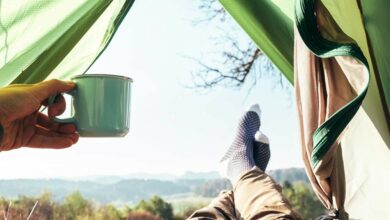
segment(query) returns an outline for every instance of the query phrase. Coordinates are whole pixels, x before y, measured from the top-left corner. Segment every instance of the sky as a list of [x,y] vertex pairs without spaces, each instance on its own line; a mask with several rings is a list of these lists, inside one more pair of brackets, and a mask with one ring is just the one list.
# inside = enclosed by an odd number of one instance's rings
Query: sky
[[[216,37],[235,31],[222,29],[214,23],[194,25],[193,21],[199,18],[203,15],[197,7],[197,2],[190,0],[171,0],[169,5],[163,1],[147,0],[140,0],[135,2],[107,49],[87,73],[105,73],[129,76],[133,79],[131,111],[131,126],[129,134],[123,138],[81,138],[75,146],[62,150],[44,150],[24,148],[8,152],[0,152],[1,179],[22,178],[45,178],[64,177],[68,178],[99,175],[124,175],[137,172],[180,175],[186,171],[194,171],[198,172],[218,170],[218,162],[233,140],[238,120],[245,109],[255,103],[259,103],[262,109],[261,129],[271,140],[271,158],[268,169],[295,167],[303,167],[298,140],[297,123],[292,88],[283,89],[277,86],[274,78],[265,76],[257,80],[257,84],[251,89],[251,82],[246,83],[241,89],[219,87],[209,91],[201,91],[191,88],[193,84],[192,75],[201,67],[189,57],[200,59],[209,63],[215,63],[215,55],[226,49],[216,43]],[[246,40],[246,35],[238,28],[237,38]]]

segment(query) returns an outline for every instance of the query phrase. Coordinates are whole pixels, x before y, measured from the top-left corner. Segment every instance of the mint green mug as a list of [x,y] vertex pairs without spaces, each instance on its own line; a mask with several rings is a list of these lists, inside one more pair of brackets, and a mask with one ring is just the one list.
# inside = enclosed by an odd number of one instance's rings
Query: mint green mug
[[83,74],[70,79],[76,83],[76,87],[67,93],[72,96],[72,116],[66,119],[54,118],[53,120],[60,123],[70,123],[75,124],[77,130],[81,137],[124,137],[129,131],[130,115],[131,87],[132,79],[122,76],[103,74]]

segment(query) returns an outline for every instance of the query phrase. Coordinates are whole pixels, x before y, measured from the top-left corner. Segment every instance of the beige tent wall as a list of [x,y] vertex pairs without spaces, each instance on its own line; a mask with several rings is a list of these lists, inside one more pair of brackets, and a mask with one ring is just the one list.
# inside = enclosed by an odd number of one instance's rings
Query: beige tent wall
[[390,219],[390,210],[388,207],[390,191],[390,153],[384,139],[376,129],[374,124],[367,115],[367,114],[362,108],[351,122],[344,138],[341,143],[343,155],[344,166],[345,170],[346,194],[345,206],[346,210],[350,215],[350,219]]
[[[344,32],[358,43],[363,52],[370,63],[371,79],[367,95],[363,103],[363,106],[351,122],[341,143],[345,171],[346,193],[345,207],[351,219],[390,219],[390,210],[388,207],[388,197],[390,194],[390,134],[383,109],[379,93],[375,76],[373,72],[371,59],[361,15],[357,2],[353,0],[336,1],[324,0],[322,2],[332,15],[335,20]],[[349,13],[344,13],[346,9]]]

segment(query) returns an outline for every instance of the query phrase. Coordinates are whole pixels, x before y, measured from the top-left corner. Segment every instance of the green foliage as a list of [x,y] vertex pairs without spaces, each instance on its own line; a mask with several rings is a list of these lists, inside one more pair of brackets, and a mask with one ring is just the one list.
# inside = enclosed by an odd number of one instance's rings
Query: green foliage
[[179,218],[181,219],[185,219],[189,217],[193,212],[197,210],[207,206],[214,199],[209,197],[189,196],[185,196],[185,197],[169,199],[169,202],[172,206],[174,211],[174,215]]
[[[76,191],[65,198],[64,206],[66,210],[66,219],[88,219],[88,217],[92,216],[93,208],[91,202],[84,198],[80,192]],[[82,216],[82,218],[79,217]]]
[[182,219],[174,216],[172,206],[161,198],[157,196],[153,196],[147,201],[143,200],[137,204],[135,208],[133,209],[127,206],[122,209],[119,209],[112,205],[106,205],[98,206],[91,201],[84,198],[80,192],[76,191],[68,195],[63,203],[54,202],[51,193],[47,192],[42,193],[39,197],[34,197],[20,196],[16,199],[10,200],[0,197],[0,216],[4,216],[4,210],[8,215],[8,219],[27,219],[27,218],[35,204],[38,204],[32,215],[33,219],[42,220],[54,219],[57,220],[142,220],[171,220]]
[[[55,213],[57,208],[57,204],[52,201],[52,194],[46,191],[37,197],[29,197],[20,195],[17,199],[13,200],[8,200],[4,198],[0,198],[1,211],[0,216],[3,216],[5,210],[8,214],[8,219],[26,219],[32,211],[34,215],[34,219],[61,219],[59,218],[55,218]],[[38,204],[37,205],[33,212],[34,204]]]
[[141,200],[135,209],[138,210],[143,210],[153,214],[165,220],[169,220],[173,219],[173,210],[172,205],[166,202],[161,198],[157,196],[153,196],[153,197],[148,200],[149,201]]
[[116,208],[117,207],[110,205],[106,205],[108,206],[104,206],[98,209],[94,217],[95,220],[115,220],[122,219],[122,215],[121,211]]
[[287,198],[290,202],[293,207],[307,219],[310,220],[314,219],[324,213],[326,212],[322,204],[318,199],[309,186],[302,182],[297,182],[292,184],[286,180],[283,184],[283,193]]

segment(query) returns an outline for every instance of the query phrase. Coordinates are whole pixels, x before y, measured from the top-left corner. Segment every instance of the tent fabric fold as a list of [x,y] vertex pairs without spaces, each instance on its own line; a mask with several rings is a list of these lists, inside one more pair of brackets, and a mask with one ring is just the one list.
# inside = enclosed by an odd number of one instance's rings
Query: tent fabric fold
[[[323,38],[316,26],[326,22],[317,22],[317,19],[326,18],[330,19],[332,17],[324,15],[325,10],[318,0],[315,5],[313,0],[297,0],[296,9],[296,26],[303,41],[306,45],[317,57],[326,58],[341,56],[353,57],[365,66],[364,73],[360,76],[358,73],[362,71],[355,72],[353,68],[348,70],[345,65],[341,67],[348,71],[347,76],[350,82],[355,84],[357,96],[339,109],[333,114],[317,128],[313,135],[313,149],[311,157],[311,164],[315,170],[319,162],[324,156],[356,113],[360,107],[367,92],[369,81],[369,69],[367,61],[359,47],[355,43],[341,44]],[[329,23],[328,21],[329,26],[323,26],[318,29],[335,29],[340,30],[335,22]],[[337,94],[340,95],[345,91],[338,91]],[[341,32],[333,31],[336,34]],[[314,9],[317,5],[318,10]],[[331,74],[337,74],[337,70],[336,72]],[[359,79],[351,79],[355,77]]]
[[316,193],[327,209],[337,209],[340,211],[344,210],[343,203],[345,182],[343,178],[343,161],[341,153],[339,138],[334,143],[327,147],[327,152],[317,161],[317,166],[313,167],[312,157],[314,146],[313,136],[317,128],[334,114],[356,96],[356,90],[347,75],[352,71],[356,73],[361,72],[360,77],[364,79],[365,70],[361,63],[350,57],[344,56],[333,58],[322,59],[314,55],[304,44],[297,33],[296,47],[301,49],[296,50],[295,81],[296,102],[301,136],[302,155],[308,176]]
[[[358,46],[353,43],[347,43],[350,39],[342,34],[340,29],[320,2],[311,0],[297,0],[296,5],[296,23],[297,29],[295,51],[295,80],[296,96],[299,122],[301,133],[301,142],[304,161],[309,178],[317,195],[328,209],[339,209],[341,219],[348,219],[347,215],[344,211],[345,185],[340,145],[342,133],[359,109],[367,92],[369,81],[369,72],[368,63]],[[335,40],[324,39],[323,35]],[[338,43],[345,40],[344,44]]]
[[4,86],[11,83],[35,83],[50,78],[68,79],[72,76],[82,74],[87,70],[107,46],[121,22],[133,4],[134,0],[100,0],[92,1],[60,0],[56,1],[44,0],[28,1],[30,0],[12,1],[0,1],[0,42],[2,42],[0,49],[0,85]]

